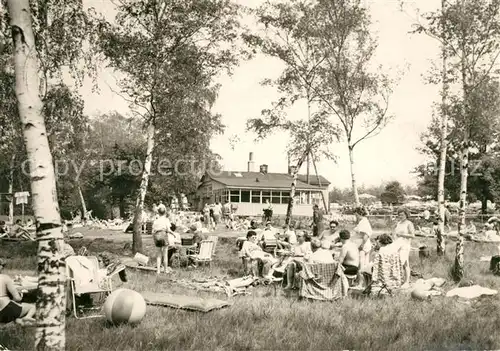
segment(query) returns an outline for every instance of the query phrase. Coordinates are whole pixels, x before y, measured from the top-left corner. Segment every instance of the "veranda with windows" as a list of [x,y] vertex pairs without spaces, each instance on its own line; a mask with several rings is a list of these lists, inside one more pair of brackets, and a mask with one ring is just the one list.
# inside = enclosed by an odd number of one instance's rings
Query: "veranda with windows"
[[[213,190],[213,196],[215,200],[225,204],[226,200],[238,205],[238,210],[236,214],[246,216],[258,216],[262,214],[267,200],[272,204],[274,215],[285,215],[287,208],[290,195],[290,190],[284,191],[276,189],[231,189],[225,188],[221,189]],[[302,190],[298,189],[295,194],[294,211],[294,215],[299,215],[310,216],[312,213],[312,206],[315,204],[321,205],[321,191],[307,190]]]

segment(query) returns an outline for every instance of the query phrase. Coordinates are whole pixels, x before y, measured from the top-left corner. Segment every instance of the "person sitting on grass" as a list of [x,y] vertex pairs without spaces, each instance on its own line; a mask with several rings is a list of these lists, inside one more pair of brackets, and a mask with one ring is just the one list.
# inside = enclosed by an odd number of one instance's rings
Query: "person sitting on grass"
[[339,237],[342,244],[341,252],[339,258],[339,263],[343,265],[345,275],[358,275],[360,262],[359,248],[355,243],[350,240],[350,232],[347,230],[343,230],[339,233]]
[[[276,262],[275,258],[270,254],[263,251],[261,247],[257,243],[257,235],[254,231],[250,230],[247,234],[247,240],[243,244],[241,251],[243,257],[249,260],[253,263],[254,267],[258,267],[261,262],[263,265],[263,273],[268,272],[262,275],[266,277],[271,277],[273,272],[272,267]],[[259,276],[259,270],[254,268],[253,272],[255,276]]]
[[164,272],[167,273],[168,269],[168,236],[171,232],[171,224],[169,220],[166,215],[166,209],[164,206],[160,206],[157,208],[159,217],[153,222],[152,230],[153,234],[154,243],[157,249],[157,274],[160,274],[161,263],[163,262],[164,268]]
[[327,246],[322,246],[322,245],[321,241],[317,238],[313,238],[311,241],[312,254],[308,257],[307,261],[310,263],[326,263],[324,264],[334,263],[334,260],[332,255],[328,248],[325,247]]
[[5,265],[5,261],[0,258],[0,323],[9,323],[14,321],[19,324],[27,324],[34,323],[35,306],[31,304],[22,303],[22,295],[17,290],[11,277],[5,274],[1,274]]

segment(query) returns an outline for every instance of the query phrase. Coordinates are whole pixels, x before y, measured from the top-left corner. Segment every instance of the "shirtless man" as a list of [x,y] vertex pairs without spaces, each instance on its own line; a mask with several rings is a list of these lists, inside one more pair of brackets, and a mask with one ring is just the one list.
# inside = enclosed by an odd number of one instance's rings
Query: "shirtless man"
[[359,251],[358,247],[355,243],[350,240],[350,234],[348,230],[342,230],[339,235],[340,239],[342,243],[342,248],[340,256],[339,261],[344,268],[344,273],[348,275],[357,275],[359,270]]

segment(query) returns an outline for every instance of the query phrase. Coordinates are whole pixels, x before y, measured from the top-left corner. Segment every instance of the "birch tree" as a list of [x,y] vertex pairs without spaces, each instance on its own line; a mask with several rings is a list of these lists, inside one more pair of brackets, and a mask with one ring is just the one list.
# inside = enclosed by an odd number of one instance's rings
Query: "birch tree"
[[16,94],[18,101],[18,106],[29,163],[32,198],[37,225],[38,254],[37,259],[39,294],[37,301],[36,321],[37,321],[35,348],[41,350],[65,350],[65,266],[62,254],[63,237],[57,195],[54,170],[42,110],[42,102],[39,89],[38,68],[35,46],[35,39],[32,27],[29,0],[8,0],[7,2],[13,41],[16,83]]
[[363,0],[345,0],[341,1],[317,0],[315,20],[317,45],[322,51],[321,56],[325,58],[319,70],[319,78],[322,82],[319,96],[321,100],[323,108],[338,121],[343,131],[343,135],[346,139],[350,163],[351,182],[354,201],[356,205],[360,205],[355,168],[354,149],[358,144],[367,139],[376,136],[390,121],[392,117],[388,112],[389,101],[394,83],[387,75],[383,73],[382,67],[374,67],[374,56],[377,46],[376,40],[371,36],[370,19],[367,9],[362,6]]
[[[267,1],[254,12],[263,29],[245,37],[246,42],[266,55],[277,58],[286,66],[276,80],[266,79],[261,84],[275,86],[281,96],[279,100],[273,103],[273,108],[262,110],[262,117],[249,119],[247,123],[247,129],[256,132],[260,139],[267,137],[271,132],[277,129],[289,131],[291,139],[287,149],[296,163],[292,170],[292,179],[285,223],[289,225],[293,210],[293,205],[298,174],[304,162],[307,161],[307,181],[309,181],[309,165],[311,158],[314,164],[321,155],[333,159],[333,154],[330,149],[331,144],[339,139],[339,131],[327,119],[325,115],[318,113],[318,86],[321,82],[319,78],[318,71],[325,58],[315,43],[314,27],[314,5],[311,1],[303,0],[294,0],[280,3],[274,3]],[[286,118],[285,111],[300,102],[305,102],[306,109],[302,120],[294,123]]]
[[131,109],[143,119],[148,140],[145,158],[142,169],[142,179],[136,202],[134,219],[133,252],[142,251],[141,227],[144,204],[151,172],[151,167],[156,141],[158,126],[164,123],[163,119],[173,118],[172,114],[164,114],[168,106],[184,102],[188,91],[194,92],[189,96],[194,97],[196,88],[206,89],[207,76],[211,80],[224,70],[230,70],[237,62],[239,51],[235,46],[239,28],[239,7],[228,0],[177,0],[168,2],[153,0],[142,1],[118,0],[117,24],[102,23],[100,27],[102,50],[112,66],[124,76],[118,81],[119,93],[130,102]]
[[428,25],[417,28],[441,41],[445,47],[449,66],[448,72],[453,72],[454,86],[459,93],[450,97],[449,108],[450,117],[455,128],[459,133],[460,146],[459,148],[461,183],[460,192],[460,217],[458,225],[459,239],[456,249],[456,255],[454,267],[454,278],[458,281],[462,279],[464,272],[463,249],[463,237],[465,226],[465,214],[467,202],[467,183],[469,174],[469,157],[473,135],[476,129],[476,122],[484,117],[474,104],[476,89],[492,75],[497,75],[496,65],[500,54],[500,0],[481,0],[477,1],[465,0],[449,2],[445,10],[425,15]]

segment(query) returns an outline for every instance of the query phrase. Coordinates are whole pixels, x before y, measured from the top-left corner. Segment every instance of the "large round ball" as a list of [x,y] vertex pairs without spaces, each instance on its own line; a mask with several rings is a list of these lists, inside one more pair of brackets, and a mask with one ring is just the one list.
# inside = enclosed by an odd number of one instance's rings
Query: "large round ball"
[[105,315],[108,321],[114,324],[121,324],[123,323],[136,324],[140,323],[146,312],[146,303],[143,297],[138,292],[128,289],[117,289],[108,296],[103,307]]

